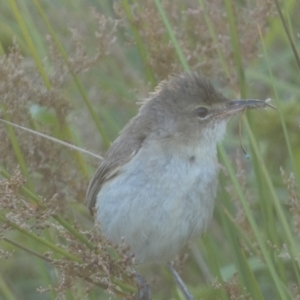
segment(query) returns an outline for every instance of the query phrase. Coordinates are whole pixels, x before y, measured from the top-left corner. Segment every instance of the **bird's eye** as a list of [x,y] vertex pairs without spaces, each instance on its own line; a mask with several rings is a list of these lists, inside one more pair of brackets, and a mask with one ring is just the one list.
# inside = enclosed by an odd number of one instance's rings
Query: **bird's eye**
[[198,107],[195,111],[197,116],[202,119],[203,118],[205,118],[208,114],[208,109],[205,107],[200,107],[202,106]]

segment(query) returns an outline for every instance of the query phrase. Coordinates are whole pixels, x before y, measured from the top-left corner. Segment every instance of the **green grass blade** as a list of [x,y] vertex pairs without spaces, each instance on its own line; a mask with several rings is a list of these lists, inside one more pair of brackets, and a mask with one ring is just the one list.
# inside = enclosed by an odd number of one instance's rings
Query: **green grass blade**
[[[79,80],[77,76],[73,73],[71,68],[68,69],[70,70],[74,83],[83,99],[85,104],[88,109],[91,116],[103,140],[104,145],[107,147],[110,145],[110,141],[105,132],[102,125],[97,116],[90,101],[86,92]],[[66,64],[69,65],[68,61],[68,57],[56,34],[46,16],[38,0],[32,0],[35,5],[51,36],[62,56]]]
[[245,98],[247,93],[246,83],[243,65],[241,51],[240,47],[239,38],[235,16],[235,12],[233,11],[234,3],[230,0],[224,0],[227,16],[232,45],[233,52],[233,56],[237,73],[239,82],[239,86],[241,95],[241,97]]
[[[34,187],[30,179],[29,173],[26,162],[23,155],[22,151],[12,125],[7,123],[6,124],[6,128],[12,147],[14,153],[17,159],[17,161],[20,167],[20,169],[23,175],[26,179],[26,184],[28,188],[32,191],[34,191]],[[4,115],[5,121],[9,122],[9,117],[4,111]]]
[[5,277],[0,274],[0,295],[1,297],[1,293],[5,298],[2,299],[11,300],[17,300],[14,295],[13,292],[6,283],[4,278]]
[[148,54],[142,40],[138,30],[136,27],[131,25],[133,21],[133,16],[130,5],[129,6],[128,0],[122,0],[122,5],[128,21],[129,21],[132,32],[140,55],[143,62],[147,80],[151,83],[152,87],[155,87],[156,83],[155,76],[152,70],[148,65],[148,60],[147,58]]
[[277,274],[276,269],[271,259],[265,243],[263,238],[260,233],[260,231],[255,221],[246,199],[238,181],[236,177],[232,165],[228,161],[227,156],[225,152],[223,147],[219,147],[219,152],[224,163],[226,167],[235,189],[238,196],[244,209],[245,213],[250,224],[258,244],[262,252],[262,254],[274,283],[279,295],[280,295],[281,299],[290,299],[284,290],[283,291],[283,286],[281,281]]
[[279,102],[279,96],[277,90],[277,85],[272,71],[271,68],[268,56],[265,43],[262,36],[261,31],[259,30],[261,41],[265,59],[267,64],[268,69],[271,82],[275,97],[276,105],[280,120],[283,132],[284,132],[285,142],[288,149],[289,156],[298,185],[298,190],[300,194],[300,170],[297,166],[290,139],[284,116],[282,112],[283,112],[283,107],[282,109],[283,104],[280,100]]
[[12,228],[42,244],[48,248],[52,249],[55,252],[73,261],[80,262],[81,262],[81,259],[71,254],[67,251],[59,247],[53,243],[25,229],[21,228],[21,227],[5,218],[4,216],[0,215],[0,220],[5,223]]
[[[63,218],[60,216],[55,214],[51,216],[58,222],[66,229],[75,237],[80,241],[85,244],[88,248],[92,249],[93,245],[80,233],[69,223]],[[24,193],[30,200],[39,205],[42,205],[39,197],[37,196],[25,187],[21,185],[20,189],[21,193]],[[0,175],[7,179],[11,178],[10,174],[6,172],[3,168],[0,168]]]
[[38,70],[44,82],[46,87],[49,89],[51,86],[51,84],[47,75],[44,69],[43,63],[40,59],[35,46],[33,42],[30,34],[27,28],[26,24],[20,11],[15,1],[16,0],[9,0],[10,5],[13,12],[18,23],[20,28],[21,28],[23,35],[28,47],[35,62]]
[[167,17],[164,9],[163,8],[160,0],[155,0],[155,3],[158,11],[163,21],[168,33],[171,40],[174,46],[176,52],[181,64],[186,72],[190,70],[190,68],[187,62],[180,46],[178,42],[173,29]]
[[217,37],[216,31],[215,31],[213,22],[210,19],[207,12],[206,13],[206,8],[205,1],[203,0],[198,0],[200,6],[203,10],[203,14],[211,37],[217,47],[216,49],[219,60],[224,71],[227,77],[230,78],[230,73],[229,69],[228,64],[227,64],[221,49],[220,48]]
[[296,62],[297,65],[300,72],[300,58],[298,53],[297,48],[295,44],[288,28],[288,26],[283,15],[281,8],[279,4],[278,0],[274,0],[278,13],[280,17],[281,22],[283,26],[290,45],[294,55]]

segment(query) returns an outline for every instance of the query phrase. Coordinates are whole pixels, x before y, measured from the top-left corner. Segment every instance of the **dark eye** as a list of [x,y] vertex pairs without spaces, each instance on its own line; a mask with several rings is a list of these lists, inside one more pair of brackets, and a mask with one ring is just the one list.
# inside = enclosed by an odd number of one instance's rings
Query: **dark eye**
[[205,107],[198,107],[195,111],[197,116],[200,118],[205,118],[208,114],[208,109]]

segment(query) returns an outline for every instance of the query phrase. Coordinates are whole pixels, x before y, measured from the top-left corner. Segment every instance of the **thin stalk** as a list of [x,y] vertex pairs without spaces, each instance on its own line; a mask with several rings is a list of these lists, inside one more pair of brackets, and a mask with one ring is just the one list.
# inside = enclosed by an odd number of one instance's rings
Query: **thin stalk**
[[[38,54],[37,49],[34,44],[26,24],[24,20],[24,16],[20,13],[20,9],[19,9],[15,0],[9,0],[10,5],[17,21],[21,29],[24,36],[24,38],[26,42],[40,74],[46,87],[49,91],[52,85],[47,75],[43,64]],[[99,122],[95,123],[100,131],[101,130],[102,134],[101,134],[105,145],[107,146],[109,145],[109,141],[101,127]],[[79,164],[81,168],[82,167],[82,163],[80,161],[76,160]],[[75,83],[76,81],[78,85],[79,83],[76,77]],[[76,153],[77,158],[81,155],[77,153],[77,155]],[[26,176],[29,182],[29,176]],[[83,91],[83,87],[79,90]],[[97,119],[94,113],[95,120],[96,119],[97,121]],[[21,4],[25,5],[25,2]],[[83,172],[87,171],[83,169]]]
[[219,152],[224,163],[226,167],[235,189],[240,200],[248,220],[250,224],[254,234],[257,242],[261,250],[262,254],[274,283],[274,286],[277,290],[282,300],[290,298],[286,293],[283,288],[283,284],[278,276],[276,269],[272,261],[263,237],[261,236],[260,231],[253,216],[248,203],[243,192],[239,183],[236,177],[235,172],[227,157],[227,156],[223,147],[219,147]]
[[17,5],[15,0],[9,0],[10,5],[13,12],[22,32],[24,36],[24,38],[35,62],[38,70],[47,88],[50,89],[51,85],[51,84],[47,75],[44,69],[43,63],[40,59],[35,46],[33,42],[29,32],[23,18]]
[[54,262],[53,261],[47,257],[37,252],[22,245],[8,238],[5,237],[1,239],[12,245],[35,256],[40,258],[41,259],[50,263]]
[[[88,176],[89,173],[88,170],[86,163],[85,163],[83,158],[78,151],[75,151],[71,153],[74,157],[76,161],[77,161],[82,172],[84,176]],[[67,126],[64,128],[64,132],[68,138],[69,138],[73,141],[75,140],[71,130],[69,126]]]
[[232,45],[233,55],[234,60],[236,69],[238,76],[239,85],[241,96],[241,97],[245,98],[246,96],[246,84],[244,71],[241,52],[240,47],[239,39],[236,22],[235,16],[233,8],[234,4],[233,5],[232,0],[224,0],[226,10],[230,33]]
[[[81,242],[83,243],[90,249],[94,248],[93,244],[90,243],[87,238],[80,233],[69,223],[63,218],[60,216],[55,214],[51,216],[66,229],[75,237]],[[38,197],[24,186],[20,186],[20,192],[27,196],[30,199],[35,203],[43,207],[45,207],[43,203],[42,204],[39,197]],[[4,169],[0,168],[0,175],[1,175],[6,178],[9,179],[11,178],[10,174],[5,171]]]
[[224,58],[222,50],[221,50],[218,42],[217,35],[212,22],[206,11],[206,7],[205,2],[204,0],[198,0],[199,4],[203,10],[203,15],[207,26],[211,37],[214,43],[215,46],[216,44],[216,49],[219,60],[223,69],[226,74],[227,78],[230,78],[230,73],[228,65],[226,62],[225,58]]
[[[282,227],[284,232],[286,241],[288,241],[286,244],[289,250],[292,257],[297,261],[296,258],[298,255],[297,247],[295,243],[295,239],[290,229],[289,224],[282,208],[281,203],[276,193],[272,182],[266,167],[263,159],[259,152],[258,146],[255,141],[253,133],[247,120],[245,120],[244,124],[246,126],[250,141],[254,150],[254,152],[257,158],[264,176],[274,204],[277,213]],[[298,268],[299,268],[298,262],[297,264]],[[296,275],[298,272],[296,269]]]
[[179,44],[176,37],[173,29],[167,17],[164,9],[163,8],[160,0],[155,0],[155,2],[157,9],[166,28],[170,38],[173,44],[176,51],[178,57],[185,71],[189,71],[191,69],[190,68],[187,62]]
[[0,215],[0,220],[5,223],[12,228],[29,237],[37,241],[47,247],[51,249],[55,252],[60,254],[65,257],[71,260],[79,263],[83,261],[79,258],[71,254],[67,251],[59,247],[45,239],[44,239],[41,237],[22,228],[21,227],[5,218],[4,216]]
[[17,300],[17,297],[16,299],[13,293],[9,287],[6,283],[4,279],[4,277],[5,275],[0,274],[0,290],[1,294],[6,298],[3,299],[10,300]]
[[300,195],[300,177],[299,170],[296,163],[288,131],[283,113],[282,104],[280,100],[279,102],[279,97],[277,89],[277,85],[275,81],[268,57],[267,52],[260,28],[258,28],[259,33],[264,54],[264,55],[268,69],[271,80],[271,82],[275,96],[276,105],[278,110],[277,110],[279,115],[280,121],[284,135],[290,159],[294,174],[295,174],[299,193]]
[[295,44],[288,28],[287,24],[285,20],[281,9],[279,4],[278,0],[274,0],[280,19],[285,31],[287,37],[292,50],[299,70],[300,72],[300,58]]
[[[230,176],[233,182],[244,209],[249,222],[253,230],[258,243],[260,247],[272,278],[273,278],[275,284],[278,292],[282,299],[286,299],[287,295],[287,291],[284,291],[284,286],[283,286],[270,257],[266,246],[261,236],[257,226],[251,213],[250,214],[250,209],[236,178],[234,175],[233,170],[229,170],[233,167],[225,162],[227,169],[231,174]],[[235,65],[238,75],[240,91],[242,97],[246,98],[246,85],[244,72],[243,68],[241,51],[239,42],[239,38],[237,30],[236,21],[233,6],[234,5],[231,0],[224,0],[228,19],[231,38],[232,46],[234,54]],[[258,148],[247,119],[245,122],[247,131],[250,137],[250,143],[256,151]],[[268,173],[265,171],[266,179],[271,183],[269,187],[272,194],[273,191],[276,197],[276,194]],[[261,164],[261,168],[265,168],[264,162],[258,150],[255,153],[258,159]],[[219,148],[223,158],[226,155],[224,149]]]
[[129,4],[127,0],[123,0],[122,3],[123,8],[130,25],[136,44],[145,68],[144,69],[146,73],[147,80],[148,80],[151,84],[153,88],[156,84],[155,76],[152,70],[148,65],[148,57],[147,59],[148,54],[138,30],[135,26],[132,25],[133,21],[133,15]]
[[[12,147],[14,153],[16,157],[22,173],[23,175],[26,179],[26,184],[28,188],[32,191],[34,191],[34,187],[30,179],[28,168],[20,146],[12,125],[6,123],[6,128]],[[10,120],[8,115],[4,112],[4,117],[5,121],[9,122]]]
[[[67,252],[66,252],[62,249],[56,246],[55,247],[51,247],[49,243],[45,244],[47,241],[41,238],[40,237],[30,233],[25,230],[21,231],[19,227],[15,224],[8,221],[3,221],[2,217],[0,215],[0,220],[1,218],[3,222],[9,223],[9,227],[10,226],[19,231],[20,231],[25,234],[37,241],[41,243],[64,256],[65,256],[64,253],[69,253]],[[40,254],[33,250],[23,246],[7,238],[3,238],[5,241],[13,245],[18,248],[23,250],[30,254],[35,256],[43,260],[52,264],[53,264],[53,260],[50,259]],[[121,288],[125,289],[126,291],[131,293],[135,291],[135,288],[117,279],[112,279],[113,282]],[[100,283],[96,283],[91,280],[91,279],[87,277],[85,277],[81,278],[93,284],[98,286],[103,289],[107,289],[108,286],[104,284]],[[76,262],[81,263],[81,259],[78,258],[70,254],[67,258]],[[128,295],[121,291],[115,289],[115,293],[120,296],[127,297]],[[56,250],[59,249],[59,251]]]
[[52,27],[43,11],[38,0],[32,0],[35,5],[50,34],[57,47],[61,54],[64,60],[64,61],[69,68],[70,73],[75,84],[86,106],[87,107],[92,118],[102,138],[104,145],[108,148],[110,144],[110,141],[97,116],[89,99],[87,94],[82,85],[78,79],[76,75],[72,70],[69,65],[68,57],[64,49],[56,35],[55,32]]

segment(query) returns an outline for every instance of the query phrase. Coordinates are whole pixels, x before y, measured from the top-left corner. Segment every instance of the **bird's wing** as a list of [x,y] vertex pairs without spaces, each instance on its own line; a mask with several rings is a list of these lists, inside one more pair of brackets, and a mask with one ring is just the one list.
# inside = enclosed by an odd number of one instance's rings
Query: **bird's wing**
[[93,209],[95,205],[97,196],[100,190],[104,183],[116,176],[120,173],[123,166],[127,163],[137,154],[140,149],[145,138],[142,136],[126,137],[126,139],[120,136],[111,146],[105,155],[104,160],[101,164],[92,178],[89,184],[87,191],[86,197],[86,201],[91,213],[93,213]]

